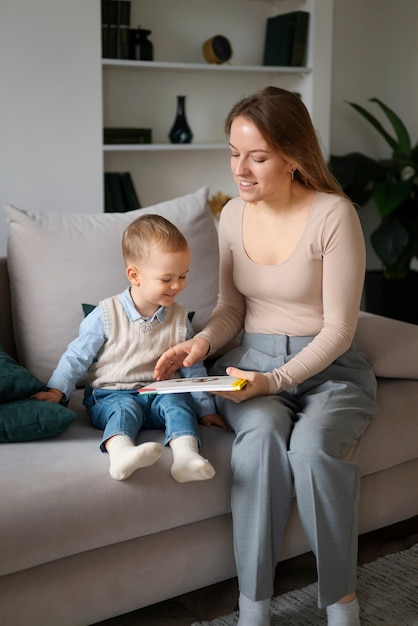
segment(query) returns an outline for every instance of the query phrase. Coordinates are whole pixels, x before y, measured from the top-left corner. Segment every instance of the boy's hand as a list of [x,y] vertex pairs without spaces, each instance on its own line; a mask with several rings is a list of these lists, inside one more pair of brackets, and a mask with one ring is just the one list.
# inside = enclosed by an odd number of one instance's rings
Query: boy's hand
[[204,416],[200,418],[200,422],[202,425],[209,426],[215,425],[229,431],[234,430],[230,426],[224,419],[223,417],[218,414],[210,414]]
[[51,402],[60,403],[64,395],[61,391],[57,389],[52,388],[45,391],[41,391],[31,396],[31,398],[43,401],[47,401]]

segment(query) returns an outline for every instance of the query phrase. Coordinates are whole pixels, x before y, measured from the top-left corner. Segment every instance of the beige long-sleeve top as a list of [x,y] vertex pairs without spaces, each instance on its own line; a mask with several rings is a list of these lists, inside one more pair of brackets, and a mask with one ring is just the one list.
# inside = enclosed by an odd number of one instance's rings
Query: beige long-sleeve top
[[199,335],[208,339],[212,354],[225,345],[243,329],[248,333],[281,334],[291,336],[315,336],[309,344],[283,366],[267,374],[271,394],[288,389],[323,370],[350,347],[356,329],[365,271],[365,249],[363,233],[356,210],[348,200],[337,195],[316,192],[303,234],[296,248],[287,260],[277,265],[263,265],[253,262],[247,255],[243,246],[242,223],[245,203],[239,198],[232,199],[222,210],[219,227],[220,265],[220,284],[218,302],[207,325]]

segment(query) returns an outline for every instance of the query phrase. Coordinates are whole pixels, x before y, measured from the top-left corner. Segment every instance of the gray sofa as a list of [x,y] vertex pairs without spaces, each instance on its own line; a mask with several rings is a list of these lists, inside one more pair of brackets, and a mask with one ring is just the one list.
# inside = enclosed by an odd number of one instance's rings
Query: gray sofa
[[[90,425],[81,403],[82,388],[73,395],[70,405],[79,415],[66,431],[57,436],[26,442],[1,443],[0,453],[0,625],[5,626],[85,626],[234,576],[230,505],[230,457],[233,435],[214,427],[202,428],[203,452],[216,468],[216,477],[203,483],[178,484],[169,476],[170,452],[167,448],[156,465],[137,472],[128,480],[120,483],[109,477],[107,456],[99,452],[100,433]],[[137,212],[122,215],[30,214],[9,207],[8,212],[10,226],[8,258],[0,260],[0,343],[40,380],[45,380],[69,340],[74,336],[82,316],[81,305],[122,290],[125,285],[119,250],[121,231]],[[381,410],[351,455],[362,467],[359,531],[363,533],[418,515],[418,326],[361,313],[356,340],[378,375],[378,400]],[[145,210],[166,215],[184,231],[192,248],[192,266],[184,303],[196,312],[195,327],[202,327],[216,298],[217,253],[216,232],[207,204],[207,188],[192,194]],[[287,527],[281,559],[286,559],[306,552],[309,548],[298,518],[295,501]],[[162,440],[162,432],[143,432],[140,440]]]

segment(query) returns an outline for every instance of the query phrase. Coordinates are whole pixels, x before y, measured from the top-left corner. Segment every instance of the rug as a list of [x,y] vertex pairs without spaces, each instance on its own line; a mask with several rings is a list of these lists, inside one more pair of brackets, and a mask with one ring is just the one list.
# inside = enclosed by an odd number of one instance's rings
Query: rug
[[[418,543],[408,550],[382,557],[371,563],[365,564],[358,568],[357,592],[361,609],[361,626],[418,626]],[[326,626],[326,612],[317,608],[317,583],[312,583],[306,587],[295,591],[288,592],[273,599],[272,604],[272,626]],[[210,621],[197,621],[191,626],[235,626],[239,615],[236,613]]]

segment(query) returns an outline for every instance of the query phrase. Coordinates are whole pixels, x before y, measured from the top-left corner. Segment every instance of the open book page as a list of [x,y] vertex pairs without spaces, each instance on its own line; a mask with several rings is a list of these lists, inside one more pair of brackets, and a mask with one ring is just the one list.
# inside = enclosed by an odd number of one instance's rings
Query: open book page
[[157,381],[145,387],[140,388],[138,391],[139,394],[156,394],[173,393],[196,392],[229,391],[235,391],[243,388],[246,383],[245,379],[228,376],[206,376],[208,377],[185,378],[178,378],[161,381]]

